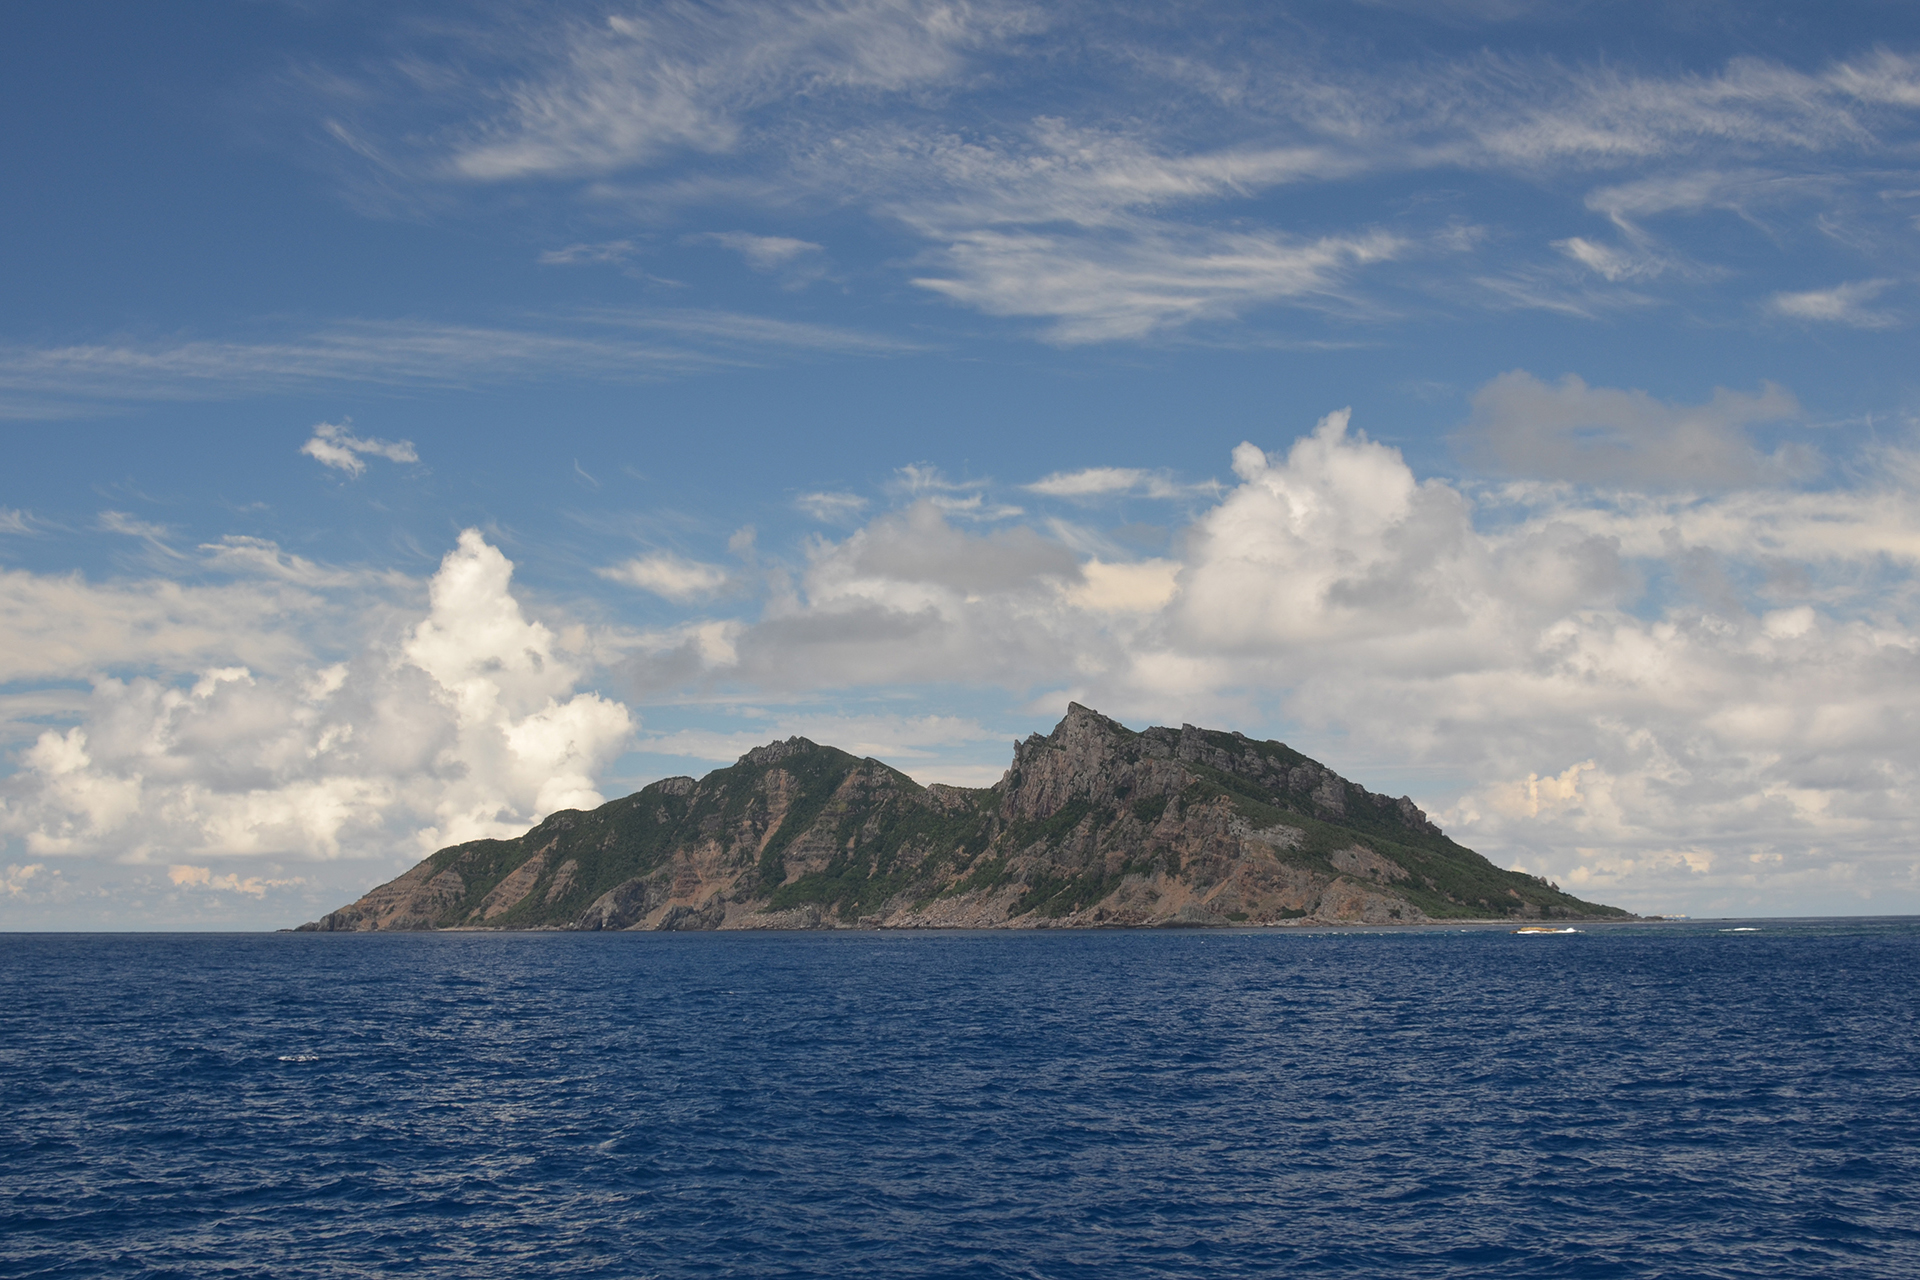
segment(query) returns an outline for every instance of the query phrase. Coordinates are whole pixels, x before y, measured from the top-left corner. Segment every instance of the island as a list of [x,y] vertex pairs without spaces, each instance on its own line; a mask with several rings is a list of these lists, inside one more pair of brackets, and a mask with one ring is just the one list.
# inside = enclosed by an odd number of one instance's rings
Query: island
[[1292,924],[1407,924],[1473,919],[1560,921],[1632,918],[1622,909],[1579,900],[1540,877],[1503,869],[1448,838],[1411,800],[1373,793],[1281,743],[1190,726],[1134,731],[1075,702],[1051,734],[1019,742],[1003,779],[988,788],[922,785],[889,765],[796,737],[757,748],[703,778],[669,777],[590,811],[557,811],[519,838],[476,840],[439,850],[405,873],[300,931],[495,929],[640,930],[1250,926]]

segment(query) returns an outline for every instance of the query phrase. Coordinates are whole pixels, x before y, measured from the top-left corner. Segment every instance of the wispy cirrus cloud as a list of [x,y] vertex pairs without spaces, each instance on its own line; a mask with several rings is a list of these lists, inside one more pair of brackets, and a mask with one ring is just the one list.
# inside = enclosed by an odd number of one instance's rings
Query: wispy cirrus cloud
[[824,523],[841,523],[857,517],[869,504],[867,499],[859,495],[843,492],[820,491],[801,494],[793,500],[795,507],[814,520]]
[[635,241],[627,239],[591,243],[574,243],[561,248],[542,252],[536,260],[543,265],[572,265],[586,263],[617,263],[626,261],[634,255],[637,249]]
[[1284,301],[1338,310],[1361,310],[1358,294],[1348,281],[1357,269],[1391,260],[1404,251],[1406,242],[1385,233],[1297,242],[1288,237],[1217,233],[1171,236],[1163,226],[1146,226],[1096,240],[982,230],[967,233],[933,254],[948,273],[916,277],[915,284],[993,315],[1047,319],[1046,337],[1064,344],[1143,338],[1167,328],[1236,317],[1253,306]]
[[488,92],[482,116],[454,133],[444,160],[450,173],[466,180],[493,181],[603,173],[649,164],[678,151],[718,154],[738,147],[753,110],[801,95],[905,91],[949,80],[962,70],[966,51],[1037,22],[1027,6],[988,2],[959,6],[922,0],[815,0],[774,9],[727,0],[713,5],[670,3],[589,20],[571,19],[533,33],[527,72]]
[[141,519],[123,511],[109,509],[99,512],[96,525],[100,530],[142,540],[155,550],[169,556],[178,556],[170,541],[174,531],[164,524]]
[[1082,499],[1135,495],[1158,499],[1177,499],[1204,493],[1218,493],[1218,483],[1181,484],[1164,471],[1106,466],[1097,466],[1066,472],[1055,472],[1024,486],[1028,490],[1045,496]]
[[938,468],[924,464],[910,464],[898,469],[886,487],[895,495],[912,500],[948,514],[973,519],[994,520],[1010,518],[1025,514],[1020,507],[987,499],[987,491],[992,483],[989,479],[977,477],[954,481]]
[[[1136,341],[1274,312],[1388,323],[1400,290],[1462,306],[1537,307],[1599,319],[1651,289],[1664,296],[1728,285],[1710,240],[1684,248],[1655,236],[1652,221],[1811,208],[1876,226],[1892,215],[1864,200],[1835,205],[1862,166],[1899,169],[1914,137],[1920,59],[1885,47],[1804,67],[1747,55],[1701,70],[1490,51],[1452,56],[1351,59],[1330,45],[1302,45],[1257,12],[1203,11],[1173,26],[1120,6],[1091,15],[1074,9],[843,0],[765,11],[733,3],[524,20],[486,76],[449,58],[433,77],[441,128],[403,132],[404,105],[366,115],[359,132],[409,140],[412,183],[443,192],[534,183],[608,207],[626,202],[652,227],[754,211],[777,218],[847,209],[919,244],[886,268],[964,309],[1020,322],[1053,343]],[[1468,175],[1520,177],[1562,202],[1536,253],[1489,266],[1483,246],[1438,211],[1355,217],[1343,192],[1390,187],[1408,195]],[[818,238],[698,230],[696,243],[728,243],[759,269],[793,268]],[[1547,285],[1542,274],[1557,261],[1591,273],[1587,286]],[[1611,218],[1619,243],[1595,235],[1591,213]],[[583,242],[552,260],[585,260],[597,251]]]
[[1869,304],[1895,282],[1881,279],[1846,283],[1825,289],[1777,293],[1767,300],[1767,309],[1774,315],[1792,320],[1839,324],[1857,328],[1888,328],[1900,323],[1900,317],[1893,311],[1873,308]]
[[462,389],[573,376],[615,382],[691,375],[727,368],[756,367],[802,354],[884,356],[924,349],[919,343],[836,327],[719,311],[601,309],[529,319],[523,326],[489,327],[416,321],[351,321],[274,341],[214,341],[0,347],[0,414],[10,401],[26,416],[60,416],[104,411],[119,402],[220,399],[341,385]]
[[736,252],[756,269],[765,271],[778,269],[792,263],[799,258],[820,253],[822,245],[791,237],[761,235],[747,232],[706,232],[693,234],[683,238],[685,242],[711,244]]

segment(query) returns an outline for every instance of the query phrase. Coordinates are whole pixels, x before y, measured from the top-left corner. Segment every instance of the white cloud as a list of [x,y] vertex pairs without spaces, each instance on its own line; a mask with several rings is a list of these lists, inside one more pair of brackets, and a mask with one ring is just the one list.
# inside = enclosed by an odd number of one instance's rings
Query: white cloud
[[1392,260],[1407,250],[1406,242],[1386,233],[1301,240],[1279,234],[1189,233],[1150,224],[1107,236],[1066,238],[1037,231],[1012,233],[985,229],[962,232],[936,254],[950,273],[916,278],[915,284],[994,315],[1047,319],[1047,336],[1063,344],[1144,338],[1160,330],[1206,320],[1229,319],[1257,305],[1283,301],[1353,304],[1348,281],[1353,269]]
[[250,896],[262,900],[270,890],[304,885],[309,882],[303,877],[266,878],[255,876],[241,876],[235,873],[215,874],[211,868],[184,864],[173,864],[168,869],[168,879],[173,886]]
[[[1032,320],[1050,342],[1132,341],[1277,305],[1376,318],[1397,313],[1385,299],[1452,260],[1471,264],[1459,279],[1501,279],[1451,212],[1326,213],[1331,206],[1381,208],[1373,195],[1273,204],[1263,198],[1284,187],[1350,190],[1389,180],[1410,196],[1453,186],[1461,174],[1513,176],[1611,217],[1629,245],[1606,244],[1589,234],[1538,236],[1604,280],[1677,290],[1724,274],[1646,238],[1636,219],[1807,202],[1831,209],[1864,166],[1898,167],[1912,141],[1916,61],[1890,49],[1807,67],[1743,56],[1703,71],[1503,53],[1353,59],[1262,14],[1218,8],[1175,26],[1131,12],[892,0],[832,0],[768,9],[731,0],[714,6],[663,4],[585,24],[534,10],[485,42],[497,63],[422,50],[386,85],[334,78],[335,115],[368,114],[365,126],[333,124],[365,154],[372,136],[383,181],[411,182],[444,201],[479,184],[542,181],[657,227],[731,208],[744,220],[851,207],[920,241],[923,253],[903,256],[915,284],[984,314]],[[729,244],[761,269],[790,268],[815,248],[796,234],[693,233],[691,241]],[[1858,207],[1851,214],[1884,228],[1894,211]],[[595,257],[595,245],[558,249],[554,261]],[[420,129],[419,109],[429,107],[450,128]],[[1468,305],[1504,305],[1497,291]]]
[[[1221,106],[1262,141],[1219,150],[1158,144],[1140,127],[1105,133],[1044,116],[1024,136],[960,137],[953,131],[861,135],[838,152],[911,180],[873,185],[881,212],[900,218],[932,244],[929,259],[948,268],[916,282],[995,315],[1049,317],[1048,337],[1066,342],[1136,338],[1195,320],[1226,318],[1263,304],[1330,306],[1364,316],[1381,282],[1363,269],[1416,256],[1472,252],[1436,226],[1421,236],[1358,226],[1308,237],[1244,215],[1224,230],[1231,203],[1286,183],[1333,184],[1393,174],[1416,180],[1443,170],[1522,173],[1532,182],[1578,181],[1581,173],[1633,170],[1635,183],[1591,194],[1588,207],[1607,211],[1633,244],[1616,248],[1581,235],[1559,239],[1557,249],[1610,282],[1700,283],[1722,273],[1655,247],[1630,217],[1831,196],[1857,155],[1894,150],[1912,119],[1863,109],[1865,103],[1904,108],[1898,85],[1911,83],[1912,65],[1898,58],[1876,63],[1874,86],[1843,67],[1813,75],[1757,59],[1734,59],[1716,74],[1661,75],[1489,55],[1360,70],[1282,59],[1263,71],[1229,57],[1133,49],[1128,54],[1184,91],[1214,76],[1222,81]],[[1559,309],[1590,316],[1602,308],[1576,302]]]
[[727,586],[730,576],[722,566],[689,560],[669,553],[657,553],[649,556],[633,558],[617,565],[597,570],[601,577],[635,586],[676,602],[683,602],[712,595]]
[[1025,514],[1020,507],[987,501],[985,491],[992,482],[983,478],[954,481],[945,476],[938,468],[922,464],[910,464],[898,469],[888,487],[893,493],[914,498],[923,505],[948,515],[981,521],[1002,520]]
[[1140,469],[1108,467],[1094,467],[1072,472],[1055,472],[1027,486],[1030,490],[1050,496],[1079,497],[1101,496],[1131,491],[1149,481],[1150,473]]
[[1837,184],[1836,176],[1766,168],[1747,167],[1731,169],[1695,168],[1655,174],[1597,188],[1586,196],[1585,207],[1606,214],[1616,227],[1635,239],[1644,236],[1638,221],[1665,213],[1695,214],[1708,210],[1722,210],[1745,217],[1789,203],[1828,194]]
[[298,585],[317,588],[350,586],[360,581],[359,575],[346,571],[324,567],[302,557],[288,553],[269,540],[243,535],[227,535],[216,543],[202,544],[199,548],[212,568],[230,572],[260,575]]
[[1159,499],[1171,499],[1218,491],[1218,486],[1210,482],[1197,485],[1183,485],[1176,482],[1165,471],[1099,466],[1068,472],[1055,472],[1025,486],[1028,490],[1048,496],[1072,498],[1094,498],[1118,495],[1138,495]]
[[0,876],[0,890],[9,898],[21,896],[29,892],[31,882],[47,870],[44,863],[32,863],[28,864],[9,864]]
[[[775,572],[758,618],[703,617],[619,642],[635,687],[673,698],[814,698],[831,689],[996,686],[1021,699],[1075,697],[1131,719],[1200,721],[1284,735],[1367,781],[1383,760],[1433,779],[1417,797],[1465,842],[1590,894],[1638,907],[1743,905],[1824,891],[1887,896],[1920,891],[1910,859],[1920,685],[1920,459],[1887,449],[1863,486],[1806,490],[1748,480],[1699,493],[1621,492],[1530,480],[1482,490],[1416,477],[1396,451],[1353,431],[1338,413],[1283,450],[1235,449],[1235,485],[1202,510],[1163,557],[1129,562],[1072,529],[964,526],[933,501],[988,492],[919,467],[900,480],[909,503],[836,540],[816,539],[791,579]],[[0,649],[29,680],[89,674],[134,654],[154,675],[93,676],[91,692],[33,713],[74,717],[68,729],[33,728],[0,814],[30,864],[92,851],[193,868],[234,855],[330,857],[516,831],[555,805],[593,803],[596,773],[627,741],[634,722],[624,706],[580,689],[590,642],[527,620],[511,596],[507,560],[470,532],[434,576],[426,618],[388,619],[342,658],[317,655],[314,623],[389,588],[231,539],[202,553],[250,576],[221,588],[0,574],[16,635]],[[819,715],[796,709],[645,740],[648,749],[728,758],[764,728],[980,772],[966,724]],[[1673,428],[1691,413],[1738,427],[1766,407],[1768,393],[1685,411],[1607,389],[1534,383],[1550,404],[1609,405]]]
[[1882,48],[1861,62],[1841,62],[1829,69],[1823,79],[1840,91],[1863,102],[1895,105],[1910,108],[1920,108],[1920,61]]
[[98,517],[98,527],[102,530],[140,539],[147,542],[156,549],[169,554],[174,554],[168,541],[173,531],[166,526],[158,523],[142,520],[128,513],[115,510],[103,510]]
[[0,682],[18,683],[85,678],[107,669],[181,671],[234,663],[275,669],[307,651],[306,635],[331,630],[324,598],[287,582],[205,584],[159,579],[89,583],[78,575],[39,574],[17,570],[0,570]]
[[[1175,540],[1179,556],[1131,563],[1091,556],[1039,531],[1016,526],[982,537],[955,527],[929,502],[879,517],[840,542],[817,542],[801,577],[719,647],[666,639],[629,669],[641,688],[729,689],[777,696],[919,684],[997,685],[1019,696],[1055,689],[1130,719],[1213,722],[1256,732],[1277,711],[1290,737],[1364,780],[1371,760],[1437,777],[1419,797],[1463,841],[1593,896],[1643,908],[1741,909],[1819,891],[1899,903],[1920,890],[1920,873],[1902,853],[1920,832],[1904,800],[1920,782],[1912,729],[1920,717],[1920,463],[1897,453],[1881,459],[1871,486],[1810,491],[1764,485],[1764,468],[1714,495],[1617,494],[1530,481],[1480,493],[1414,475],[1397,451],[1351,431],[1342,412],[1278,454],[1245,443],[1233,454],[1237,483]],[[1619,404],[1677,430],[1694,414],[1736,425],[1792,405],[1782,392],[1681,411],[1621,392]]]
[[[1832,572],[1833,544],[1795,536],[1778,518],[1800,495],[1739,495],[1714,504],[1656,504],[1601,520],[1566,498],[1543,498],[1528,519],[1495,533],[1476,530],[1466,496],[1435,480],[1418,484],[1391,450],[1346,438],[1334,419],[1279,461],[1247,453],[1237,460],[1244,485],[1199,523],[1176,611],[1174,658],[1232,654],[1240,670],[1214,669],[1217,682],[1276,685],[1305,722],[1341,725],[1349,738],[1456,764],[1489,781],[1456,802],[1444,818],[1464,841],[1493,851],[1514,850],[1586,890],[1632,891],[1644,905],[1665,891],[1734,894],[1818,878],[1841,846],[1853,860],[1880,858],[1873,884],[1897,892],[1904,871],[1883,853],[1911,837],[1895,797],[1920,778],[1894,724],[1920,714],[1920,681],[1888,679],[1920,650],[1903,592],[1860,580],[1887,543],[1857,540]],[[1755,618],[1738,598],[1715,602],[1687,592],[1647,610],[1640,575],[1661,566],[1684,569],[1696,551],[1673,519],[1689,506],[1703,523],[1720,525],[1728,575],[1778,557],[1803,564],[1824,598]],[[1873,510],[1889,502],[1914,519],[1910,492],[1819,494],[1818,503],[1838,524],[1871,528]],[[1780,852],[1785,871],[1729,870],[1729,850]],[[1650,857],[1677,847],[1716,854],[1719,863]],[[1582,524],[1611,525],[1628,537],[1583,530]],[[1916,563],[1909,545],[1901,583]]]
[[430,615],[415,627],[402,649],[407,661],[434,679],[436,699],[454,711],[459,757],[467,764],[469,776],[435,800],[440,826],[421,835],[427,847],[488,834],[516,834],[529,818],[562,808],[591,808],[603,802],[591,783],[593,774],[632,733],[632,718],[624,706],[591,693],[570,694],[583,672],[567,659],[545,625],[527,621],[509,591],[512,565],[473,530],[467,530],[432,582]]
[[1652,279],[1666,273],[1673,266],[1669,261],[1642,248],[1624,248],[1596,243],[1580,236],[1553,242],[1553,248],[1612,283],[1641,279]]
[[1077,607],[1099,613],[1152,613],[1167,605],[1178,589],[1179,563],[1170,560],[1155,559],[1134,563],[1107,563],[1091,558],[1080,566],[1083,581],[1067,590],[1067,598]]
[[[1571,161],[1591,163],[1651,159],[1694,152],[1717,145],[1812,151],[1864,143],[1871,137],[1851,109],[1850,95],[1833,92],[1822,80],[1758,58],[1735,58],[1718,74],[1636,75],[1608,68],[1587,70],[1564,79],[1557,93],[1536,80],[1500,110],[1475,122],[1475,140],[1489,158],[1516,165]],[[1544,66],[1517,68],[1526,79],[1547,74]]]
[[1762,454],[1745,434],[1748,426],[1799,418],[1800,408],[1791,395],[1769,384],[1753,395],[1717,389],[1709,403],[1696,406],[1670,406],[1643,392],[1591,387],[1571,374],[1555,386],[1518,370],[1495,378],[1474,395],[1474,418],[1458,439],[1475,458],[1506,474],[1585,483],[1682,488],[1721,488],[1802,475],[1817,465],[1810,450],[1783,449],[1771,455]]
[[392,442],[353,435],[350,430],[351,419],[344,419],[340,424],[316,423],[313,436],[301,446],[300,453],[313,458],[327,467],[340,470],[357,477],[365,472],[364,456],[380,457],[396,462],[418,462],[418,455],[411,441]]
[[813,519],[823,523],[841,523],[854,518],[869,505],[867,499],[850,493],[825,491],[800,494],[793,502],[796,508]]
[[790,265],[797,258],[822,252],[821,245],[790,237],[769,236],[743,232],[710,232],[684,237],[688,243],[710,243],[737,253],[757,270],[769,271]]
[[[649,330],[707,342],[715,353],[734,352],[723,361],[738,364],[747,363],[746,353],[756,350],[862,355],[897,355],[926,350],[922,344],[892,336],[872,334],[828,325],[796,322],[730,312],[685,310],[661,310],[653,311],[601,311],[586,313],[584,319],[604,326]],[[715,364],[723,362],[716,353]]]
[[903,90],[946,80],[961,71],[965,50],[1020,16],[1009,6],[854,0],[827,0],[778,8],[742,3],[653,5],[640,12],[609,15],[603,24],[572,23],[537,50],[541,69],[493,94],[497,105],[454,149],[448,163],[465,180],[498,181],[544,175],[598,173],[647,164],[677,151],[720,153],[736,148],[747,112],[791,95]]
[[571,265],[581,263],[615,263],[625,261],[633,255],[636,247],[634,241],[624,239],[595,243],[575,243],[559,249],[546,251],[540,254],[537,260],[542,265]]
[[124,401],[221,399],[340,384],[387,386],[470,387],[562,377],[582,377],[618,382],[760,365],[777,355],[812,353],[886,355],[921,350],[920,344],[829,326],[717,311],[608,309],[529,319],[517,328],[406,322],[351,321],[271,341],[202,341],[146,345],[0,346],[0,415],[39,417],[85,414]]
[[1884,328],[1899,324],[1899,317],[1891,312],[1866,306],[1893,283],[1888,280],[1868,280],[1843,284],[1824,290],[1776,293],[1768,301],[1768,311],[1785,318],[1823,323],[1835,323],[1860,328]]
[[[1085,580],[1076,555],[1066,547],[1022,526],[977,535],[953,524],[935,494],[877,518],[839,543],[815,542],[796,594],[775,594],[758,624],[733,628],[722,651],[690,634],[633,660],[628,675],[643,690],[718,679],[741,680],[782,694],[820,688],[870,687],[912,681],[1000,683],[1008,672],[1052,671],[1085,640],[1104,650],[1110,643],[1060,623],[1065,593]],[[1092,649],[1078,658],[1095,661]]]
[[738,254],[753,271],[778,275],[783,289],[798,290],[827,277],[827,266],[822,245],[793,237],[773,236],[734,231],[698,233],[681,237],[682,244],[711,244]]
[[[141,663],[168,673],[168,678],[95,676],[77,725],[44,731],[20,757],[22,769],[0,784],[0,830],[20,840],[34,857],[88,855],[196,866],[190,859],[260,854],[313,859],[424,851],[475,837],[516,834],[552,809],[598,805],[594,776],[622,748],[635,726],[625,706],[577,688],[585,669],[547,626],[527,620],[509,591],[511,564],[470,529],[430,581],[428,614],[403,630],[362,637],[357,653],[328,664],[303,647],[294,618],[280,632],[262,625],[269,601],[288,598],[285,586],[239,586],[180,605],[181,589],[167,582],[112,590],[18,574],[71,616],[124,614],[130,601],[195,616],[226,601],[254,607],[227,609],[216,637],[189,632],[171,648],[180,655],[251,649],[266,658],[259,668],[234,663],[201,667],[190,685],[156,646],[140,646]],[[47,624],[93,666],[116,653],[115,634],[70,633],[56,617]],[[73,660],[55,652],[27,662],[35,674],[57,672]],[[223,888],[249,895],[276,884],[241,880]]]

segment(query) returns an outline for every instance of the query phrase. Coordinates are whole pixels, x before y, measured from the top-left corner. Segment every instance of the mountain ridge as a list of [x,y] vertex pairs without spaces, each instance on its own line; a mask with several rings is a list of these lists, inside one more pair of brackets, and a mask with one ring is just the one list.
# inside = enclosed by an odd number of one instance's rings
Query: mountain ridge
[[439,850],[399,877],[299,930],[889,928],[1190,926],[1301,923],[1402,923],[1471,918],[1556,919],[1627,918],[1623,910],[1576,899],[1541,879],[1500,868],[1448,838],[1409,798],[1376,794],[1281,743],[1187,725],[1135,731],[1075,702],[1052,732],[1018,742],[1008,772],[990,788],[923,786],[889,765],[796,737],[759,746],[702,778],[669,777],[591,811],[561,810],[514,839],[473,841]]

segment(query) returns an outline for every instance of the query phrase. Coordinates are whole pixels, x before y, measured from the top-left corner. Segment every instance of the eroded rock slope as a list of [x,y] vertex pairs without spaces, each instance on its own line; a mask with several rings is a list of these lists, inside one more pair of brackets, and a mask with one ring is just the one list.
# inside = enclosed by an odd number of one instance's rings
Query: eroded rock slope
[[923,787],[890,766],[797,738],[761,747],[701,779],[669,778],[592,811],[558,812],[520,838],[454,845],[303,930],[336,931],[474,928],[652,929],[1189,925],[1300,922],[1390,922],[1493,917],[1573,919],[1626,914],[1572,897],[1534,877],[1503,870],[1446,837],[1409,799],[1375,795],[1280,743],[1187,726],[1134,732],[1076,703],[1052,733],[1018,743],[1008,774],[992,788]]

